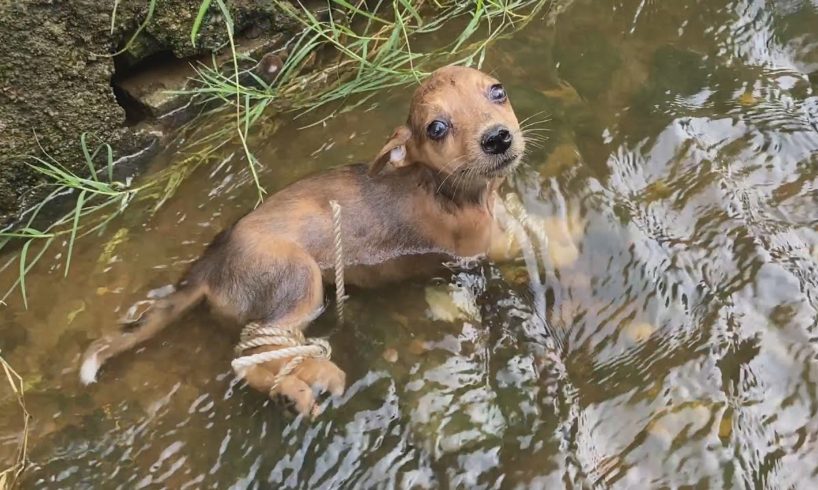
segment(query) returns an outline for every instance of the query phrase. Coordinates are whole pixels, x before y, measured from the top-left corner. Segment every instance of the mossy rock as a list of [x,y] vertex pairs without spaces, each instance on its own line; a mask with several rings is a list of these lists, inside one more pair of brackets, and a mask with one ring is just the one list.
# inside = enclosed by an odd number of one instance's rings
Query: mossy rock
[[[5,51],[0,60],[0,227],[10,224],[25,209],[37,203],[44,195],[43,189],[36,187],[44,180],[28,165],[31,156],[45,157],[43,151],[72,171],[84,176],[88,170],[79,145],[80,134],[89,133],[112,145],[117,157],[133,154],[149,146],[155,137],[127,128],[125,111],[117,102],[111,85],[115,64],[111,54],[125,46],[147,17],[149,1],[145,0],[123,0],[118,4],[113,30],[111,19],[113,3],[93,0],[69,0],[57,2],[42,0],[22,0],[0,4],[0,41]],[[190,42],[190,31],[200,4],[199,0],[159,0],[150,21],[131,45],[126,65],[158,51],[169,51],[180,58],[224,46],[227,41],[227,32],[215,1],[202,24],[196,47]],[[275,12],[274,3],[237,0],[228,3],[237,34],[243,33],[286,30],[294,26],[282,20],[283,14]]]
[[[212,2],[203,19],[194,46],[190,34],[202,0],[175,0],[157,1],[153,14],[136,37],[133,35],[148,17],[148,3],[143,0],[124,2],[118,9],[115,31],[119,33],[120,49],[124,49],[130,62],[134,62],[160,51],[171,51],[177,58],[185,58],[214,51],[226,46],[229,41],[225,19],[216,2]],[[236,37],[253,37],[261,33],[271,33],[287,31],[297,28],[295,21],[278,10],[271,1],[236,0],[227,3],[233,23]]]

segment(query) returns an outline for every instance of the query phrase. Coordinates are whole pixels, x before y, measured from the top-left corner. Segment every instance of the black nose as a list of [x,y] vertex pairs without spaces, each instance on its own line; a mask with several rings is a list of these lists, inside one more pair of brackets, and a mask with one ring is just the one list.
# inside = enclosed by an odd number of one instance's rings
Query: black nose
[[481,141],[481,146],[484,152],[490,154],[500,154],[505,152],[511,146],[512,140],[512,135],[506,127],[502,126],[496,126],[485,132]]

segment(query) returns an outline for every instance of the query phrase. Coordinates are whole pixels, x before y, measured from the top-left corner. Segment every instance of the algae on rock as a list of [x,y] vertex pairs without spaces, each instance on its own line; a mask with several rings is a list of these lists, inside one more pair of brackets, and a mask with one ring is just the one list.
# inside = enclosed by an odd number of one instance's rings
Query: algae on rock
[[[119,105],[111,84],[115,66],[113,53],[127,46],[126,53],[120,54],[120,66],[130,66],[156,52],[171,52],[177,57],[185,57],[217,49],[227,42],[226,25],[214,1],[204,18],[195,48],[191,42],[190,33],[201,2],[197,0],[157,0],[153,14],[133,42],[128,42],[148,18],[149,0],[123,0],[118,3],[112,29],[113,2],[101,2],[93,0],[22,0],[0,4],[0,44],[5,48],[0,63],[0,227],[10,224],[25,209],[44,197],[38,184],[44,183],[42,176],[28,166],[31,156],[45,157],[44,152],[73,172],[84,175],[88,172],[79,143],[80,134],[89,133],[110,144],[118,157],[133,154],[149,146],[156,136],[127,127],[125,110]],[[272,2],[237,0],[227,3],[236,32],[277,32],[291,28],[274,9]]]

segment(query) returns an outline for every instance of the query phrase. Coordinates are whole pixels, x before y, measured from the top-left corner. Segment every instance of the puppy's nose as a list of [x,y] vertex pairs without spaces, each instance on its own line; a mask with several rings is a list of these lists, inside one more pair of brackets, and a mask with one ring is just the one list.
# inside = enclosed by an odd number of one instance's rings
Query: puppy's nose
[[490,154],[500,154],[505,152],[511,146],[512,140],[512,136],[509,130],[504,126],[495,126],[484,133],[481,142],[481,146],[484,152]]

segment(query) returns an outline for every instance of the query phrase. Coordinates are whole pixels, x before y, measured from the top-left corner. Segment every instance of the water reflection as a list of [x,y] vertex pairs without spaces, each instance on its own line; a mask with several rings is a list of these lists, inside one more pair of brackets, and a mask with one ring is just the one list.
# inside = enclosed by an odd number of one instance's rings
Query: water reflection
[[[344,328],[322,320],[314,329],[330,336],[338,364],[348,371],[351,387],[315,424],[285,418],[261,396],[234,383],[228,367],[233,337],[197,312],[141,350],[110,363],[97,386],[81,390],[75,377],[81,349],[149,290],[172,282],[218,230],[237,218],[256,200],[249,175],[236,149],[226,148],[220,164],[200,168],[158,213],[133,211],[95,241],[78,242],[68,280],[57,268],[40,267],[29,281],[30,311],[15,302],[0,311],[3,352],[27,379],[34,420],[32,464],[24,485],[40,487],[448,487],[558,488],[563,487],[807,487],[818,479],[816,335],[818,324],[818,43],[818,5],[809,1],[661,2],[657,1],[558,2],[550,14],[494,49],[486,65],[504,81],[522,118],[543,111],[550,116],[548,139],[511,183],[529,213],[541,221],[549,237],[546,272],[548,329],[535,315],[524,267],[481,265],[436,282],[408,283],[380,292],[353,292]],[[298,131],[302,123],[273,119],[259,127],[252,141],[266,167],[262,177],[271,191],[326,165],[364,160],[379,148],[383,128],[398,125],[408,93],[382,94],[375,109],[344,114],[324,127]],[[454,282],[474,300],[470,314],[443,317],[432,302],[448,299]],[[0,417],[0,454],[11,454],[18,418]],[[156,161],[157,168],[176,158],[172,149]]]

